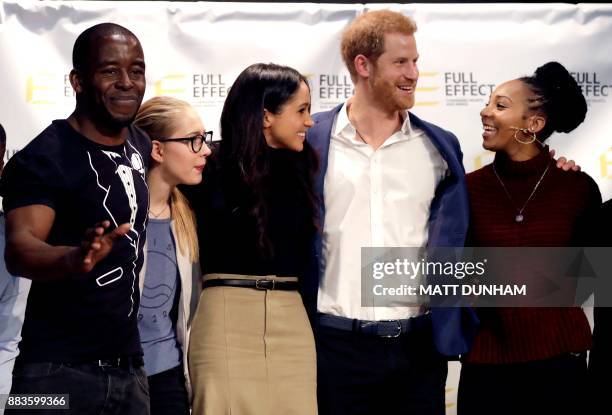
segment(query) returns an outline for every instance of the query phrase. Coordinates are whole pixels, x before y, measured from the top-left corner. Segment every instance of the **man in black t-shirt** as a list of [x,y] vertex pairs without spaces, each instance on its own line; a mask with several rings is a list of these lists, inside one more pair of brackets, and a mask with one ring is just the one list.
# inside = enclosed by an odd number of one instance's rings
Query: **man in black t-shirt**
[[148,203],[148,192],[144,172],[150,155],[150,141],[141,131],[130,126],[145,92],[145,64],[141,44],[133,33],[117,24],[105,23],[90,27],[77,38],[73,51],[73,69],[70,74],[71,84],[76,93],[76,109],[66,120],[56,120],[10,160],[1,179],[0,190],[6,215],[6,262],[9,272],[32,280],[20,345],[21,355],[16,359],[11,394],[68,394],[70,413],[149,414],[147,379],[144,372],[136,319],[139,302],[138,275],[142,266]]

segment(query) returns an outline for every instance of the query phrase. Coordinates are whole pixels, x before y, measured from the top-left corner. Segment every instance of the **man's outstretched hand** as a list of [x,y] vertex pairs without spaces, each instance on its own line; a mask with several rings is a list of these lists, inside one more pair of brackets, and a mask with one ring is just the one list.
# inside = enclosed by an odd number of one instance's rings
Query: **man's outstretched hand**
[[107,228],[110,226],[110,221],[106,220],[96,224],[91,228],[87,229],[85,233],[85,237],[80,247],[75,248],[69,259],[70,267],[74,269],[74,272],[79,274],[86,273],[92,270],[96,264],[107,256],[112,249],[114,243],[118,238],[127,234],[130,229],[130,223],[125,223],[120,225],[112,231],[105,233]]

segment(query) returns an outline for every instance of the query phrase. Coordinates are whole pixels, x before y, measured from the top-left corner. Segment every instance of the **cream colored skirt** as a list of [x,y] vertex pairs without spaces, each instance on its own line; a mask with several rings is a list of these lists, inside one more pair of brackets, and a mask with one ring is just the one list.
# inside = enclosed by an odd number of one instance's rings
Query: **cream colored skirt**
[[[193,393],[193,415],[317,415],[316,384],[316,354],[312,331],[300,296],[298,291],[265,290],[237,287],[210,287],[202,291],[197,310],[192,323],[188,357]],[[209,274],[204,276],[204,280],[221,278],[244,279],[274,279],[286,281],[297,279],[226,274]]]

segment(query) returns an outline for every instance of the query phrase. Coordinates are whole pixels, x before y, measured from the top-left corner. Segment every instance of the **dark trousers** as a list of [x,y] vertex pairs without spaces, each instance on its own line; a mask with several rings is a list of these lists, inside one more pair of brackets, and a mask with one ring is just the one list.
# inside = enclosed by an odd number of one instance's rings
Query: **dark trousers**
[[182,365],[157,374],[148,377],[150,396],[151,415],[189,415],[189,402],[188,395],[185,384],[185,378]]
[[458,395],[458,415],[518,415],[540,415],[544,414],[567,415],[586,415],[592,413],[589,409],[590,402],[586,395],[587,380],[586,355],[566,354],[555,358],[525,363],[505,364],[462,364]]
[[318,394],[319,414],[324,415],[445,415],[445,387],[447,372],[447,360],[437,352],[433,344],[431,325],[424,328],[404,334],[397,338],[386,338],[356,333],[325,327],[317,327]]
[[94,415],[149,415],[149,393],[147,380],[144,367],[136,368],[125,368],[103,367],[92,364],[30,363],[15,366],[13,374],[13,380],[11,394],[67,394],[69,399],[69,410],[35,409],[31,410],[6,410],[7,414],[57,415]]
[[[610,375],[612,372],[612,308],[606,307],[595,307],[594,312],[594,319],[593,346],[589,358],[589,366],[590,386],[593,404],[593,414],[605,414],[610,413],[609,403],[610,389]],[[612,202],[607,204],[612,207]]]

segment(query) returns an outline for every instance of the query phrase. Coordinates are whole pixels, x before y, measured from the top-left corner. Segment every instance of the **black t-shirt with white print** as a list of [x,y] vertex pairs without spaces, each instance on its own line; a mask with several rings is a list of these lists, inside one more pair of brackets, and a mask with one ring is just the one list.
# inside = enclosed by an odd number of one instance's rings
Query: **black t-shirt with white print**
[[27,304],[19,360],[25,362],[84,362],[117,357],[142,355],[136,320],[139,303],[138,275],[142,266],[148,206],[148,191],[145,179],[145,171],[151,148],[150,141],[142,131],[130,126],[127,142],[118,146],[104,146],[91,141],[74,130],[66,120],[56,120],[22,150],[10,159],[0,180],[0,190],[6,215],[14,208],[37,204],[49,206],[55,213],[54,223],[47,242],[52,245],[79,246],[83,239],[86,230],[102,220],[110,220],[110,231],[123,223],[131,223],[131,229],[127,235],[117,239],[110,254],[96,265],[91,272],[59,281],[33,281]]

